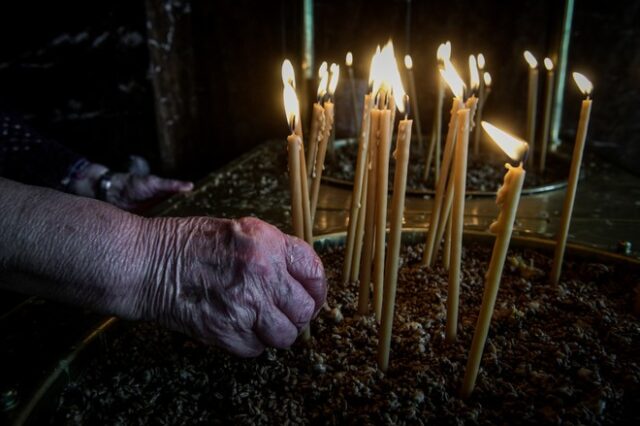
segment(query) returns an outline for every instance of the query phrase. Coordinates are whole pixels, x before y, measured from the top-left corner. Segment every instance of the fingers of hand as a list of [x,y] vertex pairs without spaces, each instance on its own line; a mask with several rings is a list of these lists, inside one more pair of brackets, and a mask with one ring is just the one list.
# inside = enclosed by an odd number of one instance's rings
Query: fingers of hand
[[255,330],[256,334],[265,345],[277,348],[287,348],[295,342],[299,332],[298,328],[291,322],[287,316],[274,306],[265,306],[258,314],[257,320],[255,326]]
[[286,241],[286,257],[287,269],[289,273],[295,280],[299,282],[306,291],[315,301],[315,313],[317,314],[326,300],[327,290],[326,280],[323,266],[320,259],[312,248],[302,240],[291,236],[285,235]]
[[271,292],[275,304],[290,321],[300,330],[306,326],[310,322],[316,311],[316,302],[300,283],[288,275],[282,282],[272,284]]

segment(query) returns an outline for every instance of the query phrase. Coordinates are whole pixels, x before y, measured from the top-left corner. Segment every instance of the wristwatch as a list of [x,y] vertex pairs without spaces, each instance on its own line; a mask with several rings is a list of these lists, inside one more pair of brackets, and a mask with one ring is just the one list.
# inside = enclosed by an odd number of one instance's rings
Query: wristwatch
[[112,187],[112,181],[113,173],[108,170],[102,174],[98,179],[96,186],[96,198],[103,201],[107,201],[107,191]]

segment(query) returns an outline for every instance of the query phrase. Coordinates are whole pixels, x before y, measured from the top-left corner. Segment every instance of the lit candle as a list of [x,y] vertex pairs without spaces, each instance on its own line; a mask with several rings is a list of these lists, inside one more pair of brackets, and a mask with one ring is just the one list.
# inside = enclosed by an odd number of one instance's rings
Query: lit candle
[[562,265],[576,192],[589,122],[592,103],[591,96],[593,85],[584,75],[574,72],[573,77],[579,88],[586,97],[583,101],[581,109],[570,171],[560,224],[560,228],[557,237],[553,265],[551,275],[551,283],[558,284],[560,277]]
[[[389,240],[385,273],[383,307],[379,340],[378,359],[378,365],[382,371],[387,371],[388,365],[397,285],[401,239],[402,223],[404,210],[407,174],[408,167],[411,136],[412,120],[407,119],[408,100],[405,96],[405,102],[398,103],[400,113],[405,111],[405,117],[398,124],[396,149],[394,155],[396,162],[391,209]],[[402,86],[393,88],[394,93],[403,92]]]
[[478,95],[479,87],[482,81],[477,64],[477,61],[474,55],[470,55],[469,60],[470,80],[471,96],[467,99],[466,103],[466,107],[470,109],[469,116],[469,123],[470,131],[474,130],[475,124],[475,117],[477,110],[478,101],[479,101]]
[[296,121],[299,116],[299,107],[297,98],[294,88],[289,84],[285,84],[283,91],[284,102],[287,119],[291,132],[287,139],[288,145],[289,176],[291,197],[291,208],[292,224],[295,235],[299,238],[304,239],[304,224],[302,204],[302,197],[300,175],[300,154],[302,147],[302,142],[300,137],[295,133]]
[[545,170],[546,164],[546,159],[550,127],[554,82],[554,74],[553,63],[550,58],[544,58],[544,64],[547,71],[547,76],[545,90],[545,94],[543,118],[543,123],[540,148],[541,152],[540,155],[539,170],[542,174]]
[[377,173],[375,215],[375,248],[373,278],[374,307],[377,321],[380,321],[382,309],[384,277],[386,233],[387,212],[389,159],[391,143],[392,126],[394,118],[396,106],[403,102],[404,93],[399,93],[393,89],[401,85],[401,80],[392,42],[390,40],[381,51],[380,62],[383,71],[384,81],[382,90],[388,103],[388,108],[381,112],[377,156]]
[[[440,153],[442,129],[442,113],[445,87],[445,83],[439,71],[437,77],[438,84],[436,105],[434,111],[434,115],[431,138],[426,158],[423,178],[425,181],[429,178],[431,164],[433,160],[435,151],[435,177],[437,178],[440,173]],[[444,67],[444,63],[450,60],[451,47],[451,43],[448,41],[439,45],[437,52],[437,58],[440,70]]]
[[[301,146],[299,153],[300,158],[299,163],[300,178],[299,179],[301,191],[301,200],[303,236],[302,237],[307,243],[312,244],[312,226],[310,210],[309,193],[306,168],[302,130],[299,109],[293,121],[293,132],[299,137]],[[281,71],[282,75],[282,79],[284,87],[290,86],[295,96],[295,75],[293,67],[289,59],[284,59]],[[296,96],[296,102],[298,102]]]
[[351,96],[353,116],[353,123],[354,129],[358,129],[358,118],[357,107],[356,88],[353,67],[353,57],[352,52],[348,51],[346,55],[345,60],[345,65],[346,65],[350,83],[351,92]]
[[[451,230],[452,223],[450,218],[455,190],[454,191],[455,183],[453,179],[449,179],[446,190],[443,206],[441,210],[440,217],[438,224],[435,243],[432,256],[435,258],[438,252],[439,244],[442,239],[446,223],[446,230],[443,257],[443,264],[447,270],[450,265],[450,255],[452,231]],[[477,108],[478,98],[473,94],[465,103],[465,107],[469,109],[469,117],[470,127],[474,120],[474,116]],[[479,75],[471,72],[471,81],[472,93],[475,93],[478,87]],[[476,67],[470,56],[470,66]]]
[[327,89],[327,97],[323,104],[324,114],[324,121],[325,123],[322,137],[319,143],[312,175],[313,179],[311,198],[311,223],[313,223],[317,206],[319,192],[324,165],[328,142],[333,128],[334,118],[334,103],[332,102],[339,79],[339,66],[334,63],[331,66],[331,77]]
[[[486,82],[483,77],[479,82],[479,88],[478,103],[477,110],[474,122],[475,123],[474,142],[474,155],[477,156],[479,155],[479,149],[482,132],[479,126],[481,122],[484,105],[486,100],[487,92],[490,91],[490,86],[487,91]],[[477,57],[477,65],[479,72],[485,74],[489,74],[483,71],[485,66],[485,60],[484,56],[481,52]]]
[[[358,252],[357,256],[359,261],[359,250],[356,250],[356,244],[361,241],[364,228],[360,222],[361,212],[365,212],[363,200],[366,204],[366,198],[362,199],[365,186],[365,179],[367,167],[369,140],[370,114],[373,107],[373,97],[371,93],[367,93],[364,98],[364,105],[360,132],[358,136],[358,150],[354,180],[354,188],[352,193],[347,235],[345,259],[343,270],[343,283],[347,283],[352,276],[354,252]],[[361,238],[356,238],[359,233]],[[363,230],[358,232],[358,228]]]
[[459,293],[461,278],[462,243],[464,224],[464,214],[469,136],[470,128],[473,122],[477,101],[476,93],[479,85],[479,75],[475,58],[472,54],[469,58],[470,80],[472,95],[465,103],[465,108],[458,110],[458,127],[453,174],[453,198],[450,222],[451,224],[450,237],[449,274],[447,304],[447,320],[445,330],[445,337],[447,341],[452,342],[456,340],[458,317]]
[[490,231],[497,234],[486,279],[481,308],[473,338],[464,377],[461,394],[463,398],[469,397],[474,388],[484,347],[488,333],[510,240],[525,175],[522,162],[527,152],[527,143],[519,140],[486,122],[482,122],[482,126],[489,135],[511,159],[519,161],[519,166],[513,167],[509,164],[504,165],[508,170],[504,178],[504,182],[497,194],[496,203],[501,207],[497,219],[490,227]]
[[423,150],[423,137],[421,129],[421,125],[418,107],[416,92],[414,75],[412,70],[413,64],[412,58],[408,53],[404,58],[404,62],[408,77],[408,82],[409,90],[411,101],[411,105],[413,109],[413,113],[415,120],[419,148]]
[[529,66],[528,91],[528,99],[526,133],[526,137],[530,147],[531,155],[528,156],[528,163],[531,164],[534,156],[534,148],[537,108],[538,86],[538,62],[531,52],[525,50],[524,57]]
[[469,107],[458,110],[458,126],[454,165],[454,191],[451,222],[451,247],[447,302],[447,316],[445,332],[445,337],[448,342],[455,341],[457,332],[459,294],[461,267],[462,237],[463,231],[466,178],[470,116]]
[[325,121],[325,113],[322,104],[327,91],[327,87],[329,82],[329,75],[327,62],[323,62],[320,67],[318,72],[319,78],[319,82],[316,101],[313,105],[311,126],[310,130],[309,145],[307,154],[306,165],[309,175],[309,176],[313,178],[314,171],[314,164],[316,159],[318,147],[324,135]]
[[369,297],[374,251],[375,215],[375,198],[377,182],[377,150],[380,133],[380,122],[381,112],[379,103],[380,97],[378,93],[382,82],[380,59],[381,50],[378,45],[371,64],[370,84],[374,107],[370,113],[369,152],[367,161],[366,182],[366,187],[362,190],[367,192],[362,196],[367,202],[362,204],[365,210],[364,217],[364,226],[363,243],[360,267],[360,280],[358,312],[363,315],[369,313]]
[[450,61],[445,61],[444,66],[440,71],[443,78],[450,88],[454,95],[448,131],[443,154],[443,161],[436,187],[435,197],[431,215],[429,228],[425,245],[422,264],[426,266],[431,266],[433,262],[433,257],[434,247],[436,240],[436,234],[439,224],[445,193],[447,182],[449,178],[450,167],[456,141],[457,123],[459,109],[464,106],[462,99],[465,85],[453,66]]
[[[284,86],[283,93],[285,111],[291,132],[287,139],[288,145],[289,174],[290,182],[292,226],[297,237],[304,240],[309,244],[313,246],[310,216],[310,209],[307,182],[307,175],[305,167],[304,148],[301,129],[299,104],[295,90],[295,75],[290,60],[284,60],[282,67],[282,77]],[[302,336],[304,340],[310,340],[310,325],[302,330]]]
[[[361,173],[363,174],[361,187],[358,191],[360,192],[360,197],[355,197],[355,189],[350,212],[349,227],[350,233],[353,225],[355,230],[355,244],[352,243],[352,253],[347,252],[352,258],[349,266],[345,265],[343,272],[345,277],[349,276],[350,282],[355,282],[360,275],[360,271],[364,241],[364,235],[367,213],[367,197],[368,191],[370,155],[374,149],[370,149],[372,139],[371,132],[372,125],[371,112],[373,108],[374,96],[372,93],[374,81],[376,61],[380,51],[379,45],[371,61],[369,80],[369,92],[365,97],[360,137],[363,143],[366,143],[367,151],[358,160],[361,167]],[[368,312],[370,281],[360,280],[360,284],[358,309],[359,313],[364,314]],[[356,165],[356,176],[355,185],[359,182],[357,169]],[[353,208],[357,208],[357,215],[356,215]],[[357,219],[357,223],[352,222]],[[351,240],[349,237],[347,243]],[[350,275],[348,270],[350,267]]]

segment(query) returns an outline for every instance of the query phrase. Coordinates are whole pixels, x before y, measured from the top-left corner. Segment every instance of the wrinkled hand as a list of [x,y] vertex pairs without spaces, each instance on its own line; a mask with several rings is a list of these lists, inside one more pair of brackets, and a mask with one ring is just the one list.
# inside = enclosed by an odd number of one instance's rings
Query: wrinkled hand
[[130,173],[115,173],[112,178],[112,184],[106,193],[106,201],[125,210],[134,211],[161,199],[180,192],[187,192],[193,189],[193,184],[190,182],[161,178],[153,175],[147,175],[143,176]]
[[152,266],[150,270],[153,284],[142,290],[138,304],[143,318],[157,321],[172,329],[184,332],[204,342],[217,345],[239,356],[250,357],[259,355],[267,345],[283,349],[292,345],[301,331],[319,311],[326,298],[327,287],[322,263],[311,247],[301,240],[284,234],[274,227],[256,218],[233,220],[206,218],[152,219],[153,227],[160,227],[154,246]]

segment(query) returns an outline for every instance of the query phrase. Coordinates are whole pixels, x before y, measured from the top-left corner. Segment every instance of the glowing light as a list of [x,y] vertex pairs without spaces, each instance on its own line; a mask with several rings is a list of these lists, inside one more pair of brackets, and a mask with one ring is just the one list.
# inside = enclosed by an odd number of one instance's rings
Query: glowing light
[[573,72],[573,76],[574,80],[578,86],[578,87],[587,97],[590,96],[593,90],[593,85],[589,79],[582,74],[577,72]]
[[372,93],[376,96],[379,92],[392,94],[394,98],[396,106],[400,112],[404,112],[404,103],[403,99],[405,94],[401,79],[397,61],[395,56],[392,42],[390,40],[381,50],[377,51],[372,61],[372,65],[370,77],[373,80],[369,82],[373,88]]
[[284,84],[283,94],[284,106],[286,116],[290,129],[295,129],[296,121],[299,116],[299,104],[297,96],[295,91],[293,87],[289,84]]
[[339,81],[340,69],[340,68],[337,64],[333,63],[332,64],[330,68],[331,72],[331,77],[329,81],[328,88],[328,92],[330,96],[333,96],[334,94]]
[[353,63],[353,56],[351,51],[347,52],[345,60],[345,63],[347,67],[351,67]]
[[554,66],[554,65],[551,59],[547,57],[544,60],[544,64],[545,68],[549,71],[553,70]]
[[439,70],[443,78],[455,96],[459,98],[463,97],[465,85],[463,81],[460,77],[452,63],[449,61],[444,61],[444,67]]
[[479,69],[482,70],[484,69],[485,65],[485,58],[483,54],[481,53],[479,53],[477,57],[477,64]]
[[522,161],[525,154],[528,148],[528,144],[524,141],[513,136],[491,124],[485,121],[482,121],[482,127],[496,144],[512,159],[518,161]]
[[523,55],[525,59],[531,68],[533,69],[537,68],[538,64],[537,60],[531,52],[527,50],[525,50]]
[[296,85],[295,84],[295,74],[294,69],[290,60],[286,59],[283,62],[281,70],[283,85],[291,85],[295,89]]
[[470,86],[472,90],[477,90],[479,86],[480,80],[478,68],[476,58],[474,55],[470,55],[469,58],[470,81]]
[[398,66],[394,52],[393,44],[390,40],[381,51],[381,60],[383,67],[383,77],[387,84],[390,88],[395,101],[396,106],[402,114],[404,111],[404,97],[405,93],[402,82]]
[[449,61],[450,60],[451,52],[451,45],[450,41],[446,41],[445,43],[441,43],[438,48],[437,51],[437,57],[438,61],[443,62]]
[[404,61],[405,67],[409,70],[411,70],[413,66],[413,62],[411,57],[408,53],[406,56],[405,54]]
[[319,77],[320,79],[317,91],[317,96],[319,102],[322,98],[327,92],[327,88],[329,80],[328,66],[326,62],[323,62],[319,69]]
[[492,83],[492,78],[489,72],[484,72],[483,77],[485,85],[485,86],[490,87]]

